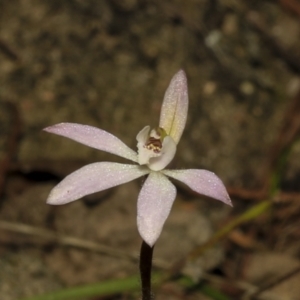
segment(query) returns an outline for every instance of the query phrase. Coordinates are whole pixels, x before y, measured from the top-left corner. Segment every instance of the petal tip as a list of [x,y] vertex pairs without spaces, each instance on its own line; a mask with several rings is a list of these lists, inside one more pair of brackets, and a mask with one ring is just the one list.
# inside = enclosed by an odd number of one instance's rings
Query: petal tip
[[140,235],[144,241],[145,242],[151,247],[153,247],[157,240],[160,235],[161,232],[152,231],[146,230],[144,230],[142,226],[138,226],[138,228]]
[[51,126],[49,126],[44,128],[43,127],[42,131],[49,132],[50,132],[50,130]]
[[[65,179],[57,185],[51,190],[49,195],[46,201],[47,204],[52,205],[62,205],[70,202],[74,200],[73,199],[69,197],[68,198],[69,190],[70,189],[62,188],[62,184],[65,180]],[[68,178],[67,176],[66,178]],[[79,199],[78,197],[77,199]]]
[[47,204],[50,205],[58,205],[61,203],[57,203],[59,202],[55,199],[49,197],[46,201]]
[[180,78],[186,79],[186,72],[182,69],[181,69],[174,75],[180,77],[182,77]]
[[53,125],[43,128],[42,130],[49,133],[52,133],[57,131],[57,129],[58,129],[65,123],[60,123]]
[[175,79],[173,80],[175,80],[183,85],[187,90],[187,77],[185,71],[182,69],[180,70],[175,74],[173,78]]
[[175,74],[171,80],[171,83],[174,83],[179,92],[184,94],[187,93],[187,77],[185,71],[182,69]]
[[233,204],[228,194],[227,196],[224,200],[223,202],[228,205],[232,207],[233,207]]
[[155,244],[157,240],[157,237],[155,240],[149,239],[144,239],[143,237],[144,242],[148,244],[150,247],[153,247]]
[[[62,199],[58,199],[60,198],[54,196],[53,194],[53,190],[52,190],[46,201],[47,204],[52,205],[61,205],[66,203],[62,201],[60,200]],[[55,188],[54,186],[54,190],[55,192]]]
[[219,197],[214,198],[218,200],[219,200],[225,204],[229,205],[229,206],[233,207],[233,204],[231,199],[227,191],[225,186],[221,180],[222,179],[220,179],[216,176],[219,180],[220,185],[219,189],[220,188],[218,195],[219,193]]

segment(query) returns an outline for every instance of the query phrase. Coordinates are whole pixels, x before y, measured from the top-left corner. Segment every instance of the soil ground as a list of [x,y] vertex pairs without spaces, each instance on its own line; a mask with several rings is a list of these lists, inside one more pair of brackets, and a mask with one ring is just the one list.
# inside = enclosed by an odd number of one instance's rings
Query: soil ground
[[[116,157],[43,132],[43,128],[61,122],[74,122],[96,126],[116,135],[132,148],[136,148],[136,134],[146,125],[157,126],[162,98],[171,78],[182,67],[188,76],[190,104],[187,125],[171,168],[200,168],[214,171],[227,186],[234,205],[233,210],[218,202],[194,194],[179,184],[177,199],[155,250],[155,260],[171,265],[207,240],[227,223],[261,201],[270,199],[269,189],[278,177],[272,210],[261,216],[234,229],[222,241],[208,251],[193,268],[186,267],[186,272],[202,282],[215,286],[215,277],[222,282],[217,288],[230,299],[244,299],[254,289],[259,289],[299,267],[300,249],[300,159],[299,125],[300,114],[300,0],[233,0],[149,1],[143,0],[75,1],[0,0],[0,290],[1,300],[16,300],[69,287],[137,274],[137,262],[119,254],[133,253],[137,257],[141,241],[136,228],[136,201],[142,180],[89,196],[66,206],[52,207],[45,203],[49,191],[69,173],[88,163],[99,161],[124,161]],[[299,272],[263,291],[252,299],[300,299]],[[161,287],[156,293],[158,299],[215,299],[198,289],[188,292],[172,282]],[[46,233],[38,234],[40,229],[97,243],[110,248],[101,252],[79,249],[48,238]],[[127,293],[104,299],[135,299],[136,295]],[[118,255],[108,249],[119,250]]]

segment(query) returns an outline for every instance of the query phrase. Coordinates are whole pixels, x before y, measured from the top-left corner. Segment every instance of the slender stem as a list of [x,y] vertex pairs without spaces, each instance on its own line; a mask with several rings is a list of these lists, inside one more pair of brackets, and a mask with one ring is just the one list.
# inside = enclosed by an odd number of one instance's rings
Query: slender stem
[[152,299],[151,288],[151,276],[152,262],[153,252],[154,246],[150,247],[148,244],[143,241],[141,246],[140,257],[140,263],[139,268],[140,266],[140,272],[142,288],[142,300],[150,300]]

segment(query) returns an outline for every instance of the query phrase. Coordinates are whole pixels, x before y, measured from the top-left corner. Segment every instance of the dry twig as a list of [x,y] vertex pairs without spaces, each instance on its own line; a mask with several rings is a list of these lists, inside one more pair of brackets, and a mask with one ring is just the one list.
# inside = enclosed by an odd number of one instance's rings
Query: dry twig
[[9,46],[8,46],[6,42],[4,42],[1,38],[0,41],[0,51],[6,55],[9,59],[13,61],[17,61],[20,60],[19,55]]
[[[24,224],[19,223],[15,223],[4,221],[0,221],[0,229],[39,238],[54,243],[56,243],[63,246],[67,246],[90,251],[110,256],[112,256],[136,262],[139,261],[139,253],[127,253],[108,246],[102,245],[102,244],[73,237],[61,235],[53,231]],[[154,266],[161,269],[165,269],[169,266],[164,262],[155,259]]]
[[249,300],[254,300],[262,293],[276,286],[289,279],[295,275],[300,272],[300,267],[297,267],[297,268],[280,277],[276,279],[272,282],[265,285],[261,287],[254,293],[250,296]]

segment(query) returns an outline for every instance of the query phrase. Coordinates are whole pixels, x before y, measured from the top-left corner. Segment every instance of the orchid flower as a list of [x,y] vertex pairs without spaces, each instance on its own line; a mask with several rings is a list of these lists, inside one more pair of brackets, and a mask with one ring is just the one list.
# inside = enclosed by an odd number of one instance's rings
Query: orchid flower
[[153,246],[159,237],[165,222],[169,214],[176,196],[176,188],[167,177],[181,181],[197,193],[219,200],[227,204],[232,205],[225,187],[220,179],[212,172],[200,169],[170,170],[164,169],[174,157],[178,143],[180,139],[186,123],[188,104],[187,79],[184,71],[180,70],[173,77],[165,93],[160,116],[159,127],[152,129],[148,126],[144,127],[137,135],[137,152],[133,151],[115,136],[103,130],[91,126],[72,123],[62,123],[45,128],[45,131],[66,137],[88,146],[117,155],[132,161],[137,164],[123,164],[111,162],[98,162],[87,165],[69,175],[56,186],[52,190],[47,200],[47,204],[59,205],[69,203],[86,195],[101,191],[133,180],[148,174],[139,194],[137,204],[137,224],[140,235],[149,246]]

